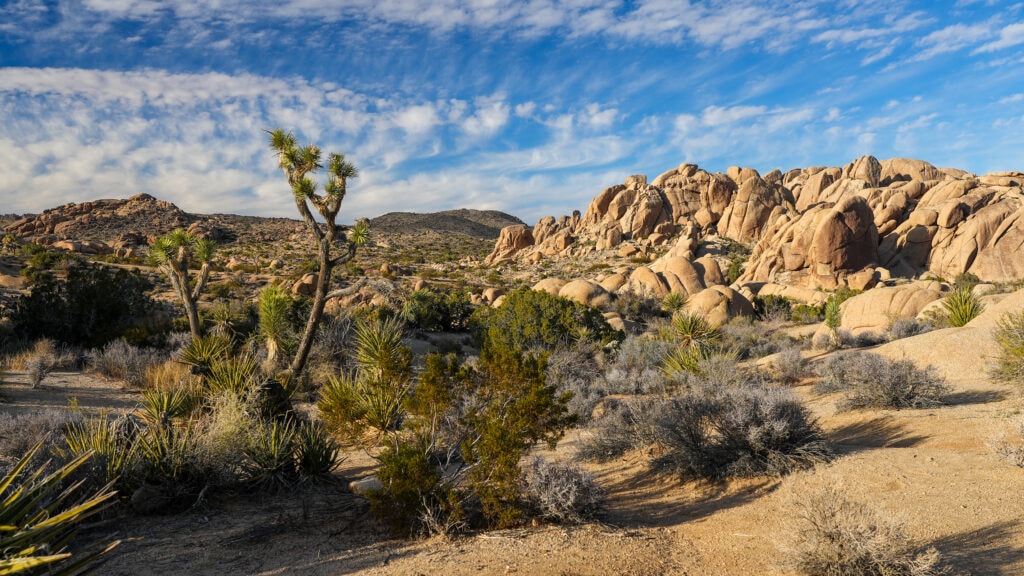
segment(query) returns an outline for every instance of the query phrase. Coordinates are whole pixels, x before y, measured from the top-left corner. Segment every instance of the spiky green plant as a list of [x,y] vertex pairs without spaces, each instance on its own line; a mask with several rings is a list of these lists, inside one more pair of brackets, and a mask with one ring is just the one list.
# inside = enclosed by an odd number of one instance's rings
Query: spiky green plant
[[210,335],[193,338],[180,354],[179,361],[196,369],[199,373],[208,374],[211,366],[215,361],[225,358],[230,355],[232,348],[230,338],[220,334],[210,334]]
[[1024,375],[1024,311],[1013,313],[1006,313],[1001,317],[993,334],[994,338],[1001,349],[993,375],[997,380],[1008,383],[1019,383]]
[[143,392],[142,416],[150,426],[169,426],[173,419],[190,415],[196,408],[201,399],[197,398],[196,391],[189,388],[179,388],[172,390],[147,390]]
[[386,380],[405,380],[411,375],[411,350],[403,344],[404,333],[403,322],[399,317],[386,320],[375,319],[358,323],[355,332],[355,360],[360,373],[371,378]]
[[665,374],[671,378],[682,376],[686,373],[695,374],[700,374],[700,363],[709,359],[712,353],[710,349],[704,348],[697,346],[689,346],[687,347],[680,347],[668,353],[663,360],[661,369]]
[[26,468],[44,444],[40,442],[33,447],[0,481],[0,574],[46,575],[72,575],[82,573],[100,558],[118,545],[118,541],[79,553],[71,552],[68,546],[82,522],[113,504],[116,494],[109,484],[91,493],[82,494],[83,482],[67,485],[71,475],[93,457],[93,452],[85,452],[47,475],[44,467],[31,474],[26,474]]
[[720,339],[720,332],[712,326],[704,316],[695,312],[682,311],[674,315],[672,319],[673,334],[681,348],[697,347],[703,349],[708,349],[714,346]]
[[829,332],[830,345],[837,348],[842,341],[838,332],[841,325],[841,299],[833,294],[826,302],[824,309],[824,314],[825,318],[824,323]]
[[63,435],[68,454],[74,458],[87,454],[96,454],[90,463],[103,472],[103,482],[115,482],[122,478],[131,469],[135,462],[137,444],[131,439],[119,433],[105,413],[81,420],[71,422]]
[[146,434],[140,435],[137,442],[141,476],[144,481],[164,487],[168,492],[168,499],[172,500],[180,496],[193,493],[202,488],[205,474],[198,461],[198,434],[190,427],[179,428],[171,426],[149,428]]
[[671,292],[663,298],[661,305],[661,309],[666,312],[673,315],[682,310],[686,305],[688,300],[685,294],[678,292]]
[[295,446],[297,437],[296,429],[294,423],[275,420],[269,423],[263,421],[249,430],[249,445],[243,450],[246,460],[244,466],[246,474],[252,484],[260,489],[273,491],[293,485],[298,475]]
[[392,381],[353,374],[344,374],[338,377],[331,376],[321,390],[318,405],[321,416],[329,428],[340,437],[352,441],[357,440],[368,427],[380,432],[395,431],[401,424],[405,416],[403,403],[410,389],[411,381]]
[[276,285],[269,285],[260,292],[258,308],[259,312],[259,331],[260,337],[265,343],[267,351],[266,365],[271,371],[277,366],[279,352],[284,345],[285,339],[291,329],[291,325],[288,316],[292,303],[291,295],[281,287]]
[[984,306],[978,298],[969,287],[964,286],[953,290],[944,298],[942,304],[948,324],[953,327],[960,327],[965,325],[980,314],[984,310]]
[[240,394],[252,385],[257,372],[258,363],[254,357],[244,354],[237,356],[216,360],[211,364],[209,374],[206,379],[207,384],[212,393],[224,391],[229,391]]
[[327,476],[337,468],[343,460],[340,446],[326,431],[322,425],[310,422],[299,426],[296,453],[296,458],[300,474],[305,478],[313,478]]

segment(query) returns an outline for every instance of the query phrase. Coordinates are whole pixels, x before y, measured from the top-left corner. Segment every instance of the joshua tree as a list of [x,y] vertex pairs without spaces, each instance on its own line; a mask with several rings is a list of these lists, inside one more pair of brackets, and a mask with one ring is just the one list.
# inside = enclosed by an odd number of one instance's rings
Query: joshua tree
[[[328,291],[334,266],[348,262],[355,256],[356,248],[365,243],[369,231],[365,219],[352,228],[336,225],[336,219],[347,190],[347,181],[358,176],[357,168],[340,153],[329,153],[327,163],[327,181],[321,194],[317,193],[317,184],[308,176],[323,168],[320,148],[314,144],[300,146],[293,134],[279,129],[268,131],[270,147],[277,153],[280,166],[292,191],[298,211],[318,244],[319,271],[311,310],[295,356],[289,368],[290,373],[297,376],[304,368],[328,299],[348,292],[350,290]],[[318,223],[309,205],[315,208],[324,221]],[[332,248],[337,244],[341,249],[340,254],[332,257]]]
[[[157,239],[150,248],[150,257],[167,275],[185,310],[189,323],[192,338],[197,340],[202,334],[202,328],[198,314],[197,301],[205,285],[209,275],[209,263],[217,244],[211,240],[201,239],[184,229],[179,228]],[[201,263],[194,285],[190,282],[189,265],[194,262]]]

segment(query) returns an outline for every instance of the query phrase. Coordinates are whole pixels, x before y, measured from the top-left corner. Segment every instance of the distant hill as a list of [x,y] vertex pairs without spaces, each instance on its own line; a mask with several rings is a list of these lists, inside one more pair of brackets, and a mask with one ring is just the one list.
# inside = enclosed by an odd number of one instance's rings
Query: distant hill
[[428,232],[445,233],[457,233],[477,238],[496,239],[499,235],[501,229],[509,225],[524,224],[521,220],[511,215],[498,211],[486,211],[467,209],[458,209],[441,212],[427,213],[392,212],[370,219],[371,231],[392,234],[403,234]]

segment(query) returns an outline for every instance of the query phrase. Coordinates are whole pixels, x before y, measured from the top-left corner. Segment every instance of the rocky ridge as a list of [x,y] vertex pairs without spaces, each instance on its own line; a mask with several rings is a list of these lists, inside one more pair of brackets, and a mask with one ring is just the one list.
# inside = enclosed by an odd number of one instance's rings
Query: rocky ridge
[[917,278],[927,275],[950,279],[967,272],[987,282],[1010,282],[1024,277],[1024,172],[1001,172],[977,176],[958,169],[938,168],[922,160],[899,158],[880,160],[866,155],[842,167],[812,167],[762,174],[751,168],[731,167],[724,173],[710,173],[693,164],[682,164],[649,182],[644,175],[631,176],[594,197],[584,214],[543,218],[531,229],[522,224],[504,229],[486,263],[497,265],[514,261],[531,263],[601,254],[659,256],[652,262],[591,279],[611,292],[629,291],[659,297],[674,291],[690,296],[725,283],[719,268],[726,262],[705,249],[709,239],[724,237],[753,247],[734,288],[749,296],[763,292],[820,302],[822,291],[845,287],[863,289],[898,278]]

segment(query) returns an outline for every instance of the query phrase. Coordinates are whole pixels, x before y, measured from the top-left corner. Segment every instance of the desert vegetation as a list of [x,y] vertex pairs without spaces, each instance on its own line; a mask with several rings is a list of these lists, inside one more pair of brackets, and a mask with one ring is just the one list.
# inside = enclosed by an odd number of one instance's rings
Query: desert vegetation
[[[920,525],[884,518],[881,507],[828,486],[782,503],[777,488],[799,490],[822,470],[847,472],[895,446],[934,450],[927,440],[898,430],[926,424],[931,435],[951,413],[980,427],[972,409],[1004,399],[1000,390],[965,391],[938,359],[892,347],[943,336],[945,327],[973,327],[1001,300],[981,290],[978,278],[880,279],[813,290],[746,281],[767,248],[721,235],[678,231],[670,242],[631,242],[621,254],[586,238],[573,240],[582,252],[570,258],[536,249],[541,258],[484,259],[483,241],[444,227],[416,243],[391,237],[424,218],[384,217],[378,232],[362,220],[345,226],[340,208],[357,171],[342,155],[326,155],[283,131],[272,131],[269,140],[301,219],[267,223],[222,214],[210,221],[184,216],[152,236],[145,251],[87,256],[12,238],[5,243],[3,262],[17,262],[21,290],[2,308],[0,398],[53,397],[45,410],[0,412],[0,462],[14,492],[55,477],[41,501],[62,519],[60,531],[45,542],[46,562],[87,563],[116,555],[104,526],[217,512],[245,502],[300,498],[303,522],[316,515],[308,501],[358,501],[366,512],[352,527],[387,526],[370,538],[377,546],[397,536],[407,546],[533,537],[556,525],[569,532],[637,525],[638,529],[701,530],[752,506],[764,515],[780,506],[796,520],[770,539],[798,543],[769,553],[773,568],[804,574],[938,574],[951,543],[922,540]],[[1024,364],[1021,312],[1010,311],[990,330],[994,347],[978,377],[1016,385]],[[81,377],[125,398],[104,406],[68,390]],[[1018,429],[993,444],[996,466],[1022,462]],[[894,294],[870,323],[849,311],[876,292],[871,283]],[[460,227],[487,229],[493,219],[460,213]],[[28,539],[6,547],[12,558],[35,558]],[[666,520],[642,514],[667,502],[673,516]],[[326,184],[313,183],[317,171],[327,172]],[[749,530],[733,517],[730,532]]]

